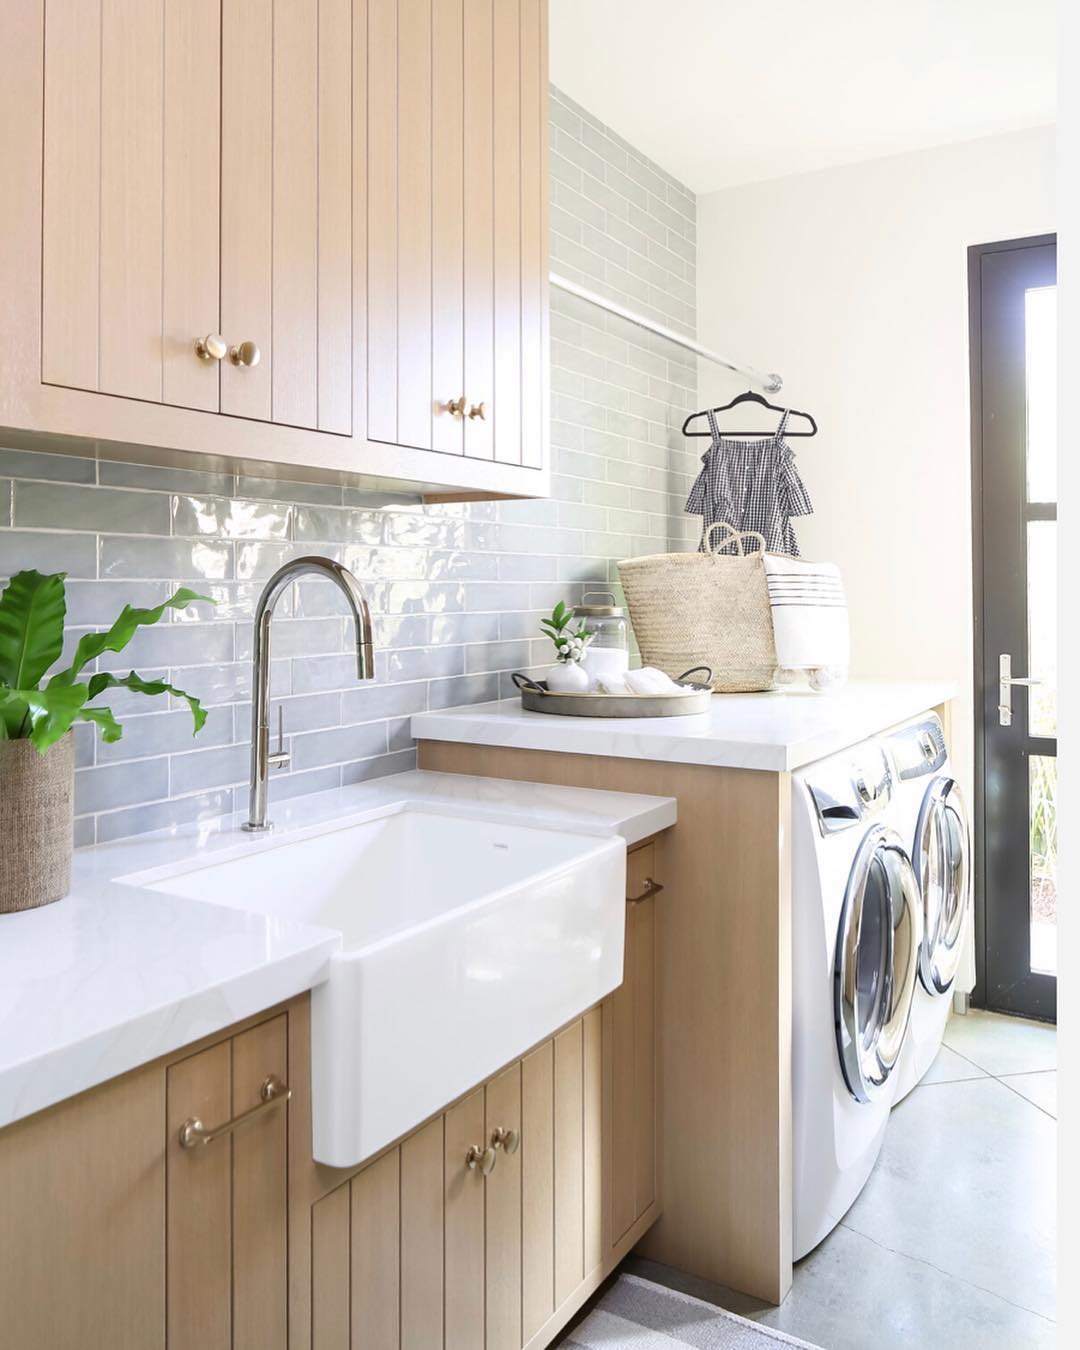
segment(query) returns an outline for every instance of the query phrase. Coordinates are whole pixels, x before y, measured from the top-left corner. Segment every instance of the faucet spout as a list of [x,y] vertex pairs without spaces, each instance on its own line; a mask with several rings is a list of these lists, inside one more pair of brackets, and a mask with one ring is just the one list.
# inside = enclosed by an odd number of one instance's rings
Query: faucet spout
[[306,556],[287,562],[273,574],[264,587],[255,611],[252,657],[252,721],[249,817],[243,829],[257,832],[271,829],[267,816],[267,784],[271,763],[285,763],[289,761],[281,746],[275,755],[270,755],[270,677],[271,623],[277,600],[291,583],[303,575],[321,576],[333,582],[344,595],[353,619],[358,679],[374,679],[375,669],[370,610],[360,584],[350,571],[331,559],[318,556]]

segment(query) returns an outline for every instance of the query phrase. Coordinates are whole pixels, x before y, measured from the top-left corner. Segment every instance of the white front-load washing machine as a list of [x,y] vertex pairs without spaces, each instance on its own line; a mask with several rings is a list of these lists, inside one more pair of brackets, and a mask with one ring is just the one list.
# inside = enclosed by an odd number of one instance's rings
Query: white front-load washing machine
[[896,1088],[895,1070],[903,1049],[916,982],[922,935],[921,906],[917,883],[894,794],[893,769],[880,741],[872,741],[793,773],[793,875],[792,882],[793,992],[792,1063],[793,1093],[793,1255],[798,1259],[813,1248],[835,1227],[864,1186],[880,1150]]
[[969,827],[961,793],[952,773],[940,718],[929,712],[888,735],[887,748],[893,770],[903,837],[908,841],[922,902],[923,934],[918,983],[913,1002],[909,1031],[897,1071],[896,1102],[908,1094],[922,1079],[939,1052],[951,1006],[954,985],[971,935],[971,876]]

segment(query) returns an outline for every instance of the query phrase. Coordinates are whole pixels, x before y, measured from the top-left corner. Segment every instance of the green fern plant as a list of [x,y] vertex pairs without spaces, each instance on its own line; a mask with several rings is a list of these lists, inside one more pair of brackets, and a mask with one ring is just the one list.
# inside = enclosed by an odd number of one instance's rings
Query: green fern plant
[[208,716],[197,698],[161,680],[145,680],[132,670],[124,677],[101,671],[80,682],[79,675],[104,652],[121,652],[141,627],[157,624],[167,609],[182,609],[195,600],[208,599],[183,587],[156,608],[142,609],[126,606],[109,630],[84,635],[78,643],[71,665],[44,679],[61,655],[66,612],[65,573],[45,575],[31,569],[12,576],[0,599],[0,740],[29,739],[43,756],[78,720],[95,724],[106,742],[118,741],[124,732],[109,706],[88,706],[109,689],[122,688],[150,696],[173,694],[189,703],[196,736]]

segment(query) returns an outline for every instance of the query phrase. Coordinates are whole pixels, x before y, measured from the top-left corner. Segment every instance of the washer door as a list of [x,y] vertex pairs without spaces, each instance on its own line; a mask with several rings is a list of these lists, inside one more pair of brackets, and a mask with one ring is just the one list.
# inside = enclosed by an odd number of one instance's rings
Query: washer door
[[933,781],[924,796],[914,842],[913,859],[922,897],[924,932],[919,965],[920,978],[926,990],[933,995],[945,995],[953,984],[962,954],[961,938],[970,889],[970,847],[967,821],[959,788],[952,778],[942,775]]
[[834,1007],[840,1063],[849,1089],[857,1101],[868,1102],[881,1095],[901,1052],[912,1005],[922,939],[922,914],[916,874],[903,842],[895,831],[880,824],[869,831],[859,848],[848,883],[838,929],[834,976]]

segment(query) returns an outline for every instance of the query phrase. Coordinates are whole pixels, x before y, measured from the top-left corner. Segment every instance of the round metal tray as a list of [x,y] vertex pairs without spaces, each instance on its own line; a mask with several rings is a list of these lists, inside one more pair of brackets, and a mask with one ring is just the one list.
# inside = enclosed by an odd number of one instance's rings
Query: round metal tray
[[[544,682],[538,682],[521,672],[514,672],[511,677],[521,694],[523,708],[528,711],[567,716],[594,717],[668,717],[693,715],[706,712],[710,706],[712,673],[709,667],[699,666],[687,671],[675,682],[695,692],[686,694],[646,695],[615,695],[604,693],[562,693],[550,691]],[[698,672],[704,672],[704,682],[687,679]]]

